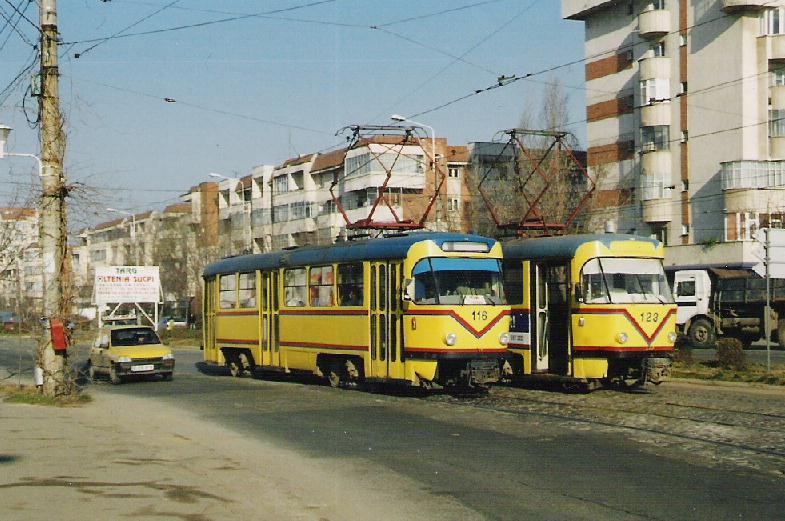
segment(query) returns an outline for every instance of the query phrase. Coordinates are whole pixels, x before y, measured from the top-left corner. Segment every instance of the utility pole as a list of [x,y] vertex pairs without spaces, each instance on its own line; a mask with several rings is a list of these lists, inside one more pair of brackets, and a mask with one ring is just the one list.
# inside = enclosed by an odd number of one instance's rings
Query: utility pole
[[56,0],[40,0],[41,57],[40,67],[41,90],[40,103],[41,121],[40,130],[42,173],[42,186],[40,236],[43,264],[43,305],[44,331],[39,343],[38,363],[43,373],[43,392],[47,397],[69,393],[70,387],[66,381],[64,356],[55,353],[51,341],[51,322],[54,318],[62,317],[65,306],[63,288],[65,284],[67,266],[65,261],[67,252],[65,200],[66,190],[63,169],[63,161],[65,150],[65,141],[59,99],[58,38]]

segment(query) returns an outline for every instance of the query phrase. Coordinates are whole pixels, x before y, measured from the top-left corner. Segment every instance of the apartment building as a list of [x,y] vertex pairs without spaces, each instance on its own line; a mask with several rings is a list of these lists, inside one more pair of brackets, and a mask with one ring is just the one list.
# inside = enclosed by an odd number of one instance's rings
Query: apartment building
[[40,309],[43,288],[41,252],[39,242],[39,215],[37,210],[32,208],[0,208],[0,310],[14,311],[18,310],[26,314],[35,312]]
[[651,235],[667,243],[669,264],[749,265],[757,262],[749,245],[759,227],[782,226],[785,203],[785,2],[764,0],[562,0],[563,17],[584,22],[585,39],[588,139],[588,165],[600,179],[594,206],[617,222],[619,231]]

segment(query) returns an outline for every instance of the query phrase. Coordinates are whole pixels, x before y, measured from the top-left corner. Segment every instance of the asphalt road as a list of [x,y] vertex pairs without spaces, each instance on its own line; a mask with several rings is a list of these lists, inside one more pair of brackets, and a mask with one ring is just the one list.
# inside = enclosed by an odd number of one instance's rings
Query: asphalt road
[[[178,350],[174,382],[143,381],[117,386],[101,383],[92,386],[92,393],[125,393],[174,404],[245,435],[261,438],[306,456],[334,461],[337,469],[369,475],[384,469],[418,482],[423,490],[452,498],[490,519],[510,520],[531,519],[692,519],[696,520],[781,519],[785,508],[785,457],[778,473],[764,472],[696,456],[671,437],[666,449],[637,441],[620,430],[595,428],[591,422],[569,422],[569,410],[558,419],[552,414],[513,414],[474,407],[470,399],[465,402],[424,397],[339,390],[312,383],[244,378],[236,380],[203,366],[197,350]],[[19,344],[0,340],[0,366],[12,369],[18,365]],[[361,491],[346,491],[346,501],[363,501]]]

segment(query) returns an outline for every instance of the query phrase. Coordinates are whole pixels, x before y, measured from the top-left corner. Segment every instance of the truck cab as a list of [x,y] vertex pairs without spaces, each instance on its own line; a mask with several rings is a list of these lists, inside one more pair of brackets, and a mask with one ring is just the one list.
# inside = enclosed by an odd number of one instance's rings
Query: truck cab
[[712,344],[716,337],[715,322],[712,317],[711,308],[712,280],[706,270],[682,270],[675,272],[673,287],[674,299],[677,305],[677,328],[684,334],[688,336],[694,345],[703,347]]

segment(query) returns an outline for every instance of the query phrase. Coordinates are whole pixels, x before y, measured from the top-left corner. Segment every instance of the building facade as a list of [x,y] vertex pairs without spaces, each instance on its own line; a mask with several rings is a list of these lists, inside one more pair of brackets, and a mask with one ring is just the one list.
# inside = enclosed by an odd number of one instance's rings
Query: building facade
[[13,208],[0,208],[0,310],[17,312],[27,316],[40,311],[43,288],[43,278],[41,255],[39,240],[39,215],[37,209],[12,207]]
[[562,0],[563,17],[584,22],[585,33],[588,145],[588,165],[600,179],[594,207],[603,208],[604,216],[617,222],[619,231],[651,235],[665,242],[674,266],[700,255],[702,264],[747,265],[757,262],[745,242],[753,240],[758,227],[781,227],[785,206],[785,1],[740,0]]

